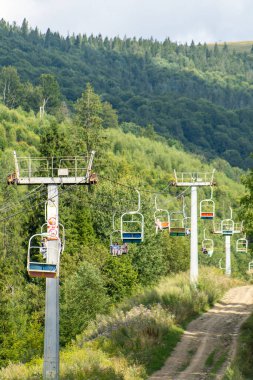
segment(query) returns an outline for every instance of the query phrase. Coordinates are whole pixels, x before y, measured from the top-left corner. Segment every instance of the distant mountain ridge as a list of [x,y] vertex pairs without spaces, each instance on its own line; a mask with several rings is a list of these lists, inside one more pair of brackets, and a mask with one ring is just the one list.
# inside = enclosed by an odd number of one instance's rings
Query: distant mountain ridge
[[208,159],[219,156],[229,161],[231,165],[246,169],[253,164],[250,155],[252,150],[253,132],[251,125],[253,116],[253,52],[240,52],[231,49],[230,44],[208,46],[204,44],[179,45],[167,39],[161,42],[151,39],[121,39],[117,37],[110,39],[100,36],[72,35],[65,38],[49,29],[42,35],[38,29],[30,29],[25,19],[20,27],[0,20],[0,67],[12,65],[16,67],[21,78],[36,83],[41,73],[53,73],[59,82],[63,97],[70,104],[80,96],[87,82],[91,82],[96,92],[105,100],[109,101],[118,112],[120,121],[133,122],[142,126],[152,124],[157,132],[166,137],[180,140],[188,150],[202,154]]

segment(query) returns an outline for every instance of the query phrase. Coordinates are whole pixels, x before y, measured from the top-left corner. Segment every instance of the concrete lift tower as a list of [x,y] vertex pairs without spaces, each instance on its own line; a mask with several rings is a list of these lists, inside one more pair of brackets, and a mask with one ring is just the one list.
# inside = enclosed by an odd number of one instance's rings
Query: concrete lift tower
[[190,283],[197,284],[198,280],[198,223],[197,225],[198,217],[197,189],[199,187],[208,187],[216,185],[214,178],[215,169],[211,172],[179,172],[177,173],[174,169],[174,175],[173,179],[170,184],[177,187],[191,187],[191,237],[190,260]]
[[[47,232],[34,235],[29,239],[27,267],[28,275],[35,277],[42,277],[46,278],[46,294],[45,317],[44,350],[43,380],[59,380],[59,270],[60,254],[62,250],[60,235],[58,208],[58,185],[86,185],[95,184],[97,181],[96,173],[92,173],[92,165],[95,151],[92,151],[90,155],[84,156],[43,158],[17,157],[16,152],[14,154],[15,169],[14,173],[8,176],[7,180],[9,184],[26,185],[37,185],[42,184],[47,185],[48,191],[48,197],[46,203],[46,222]],[[44,248],[46,262],[40,262],[32,261],[32,249],[38,249],[41,253]],[[46,240],[46,249],[32,241],[38,238]]]

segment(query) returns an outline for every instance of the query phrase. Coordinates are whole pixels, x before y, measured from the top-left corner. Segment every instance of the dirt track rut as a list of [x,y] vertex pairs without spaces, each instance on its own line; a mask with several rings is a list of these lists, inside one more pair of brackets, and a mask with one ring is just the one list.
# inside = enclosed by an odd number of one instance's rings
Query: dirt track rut
[[241,324],[250,314],[253,310],[253,286],[244,286],[231,289],[226,293],[222,300],[206,313],[190,323],[181,340],[177,345],[171,356],[167,360],[163,368],[152,375],[149,380],[205,380],[212,379],[221,380],[228,365],[235,353],[237,338]]

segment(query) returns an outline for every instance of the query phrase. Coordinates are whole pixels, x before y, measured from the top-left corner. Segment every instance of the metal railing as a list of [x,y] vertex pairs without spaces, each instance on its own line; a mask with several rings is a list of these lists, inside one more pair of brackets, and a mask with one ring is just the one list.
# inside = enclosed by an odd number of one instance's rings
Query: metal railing
[[209,183],[213,184],[214,182],[214,174],[215,170],[214,170],[211,172],[176,172],[176,170],[174,170],[174,178],[177,183],[179,182],[179,183],[183,182],[183,183],[187,182],[192,183],[199,183],[197,182]]
[[16,165],[18,168],[18,176],[31,178],[32,177],[58,177],[62,175],[72,177],[84,177],[89,169],[90,161],[90,156],[86,155],[87,156],[79,156],[53,157],[49,158],[41,157],[31,158],[33,157],[16,157]]

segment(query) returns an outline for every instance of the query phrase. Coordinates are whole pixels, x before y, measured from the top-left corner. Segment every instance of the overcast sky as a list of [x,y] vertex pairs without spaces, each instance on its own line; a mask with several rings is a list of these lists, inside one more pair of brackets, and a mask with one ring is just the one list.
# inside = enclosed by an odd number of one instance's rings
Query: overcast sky
[[23,19],[27,19],[31,27],[37,26],[44,34],[48,27],[53,31],[58,31],[62,35],[83,33],[96,35],[100,33],[104,36],[136,37],[153,38],[160,40],[168,37],[173,41],[190,43],[193,39],[196,43],[203,42],[246,41],[253,40],[253,0],[0,0],[0,17],[11,23],[15,20],[20,26]]

